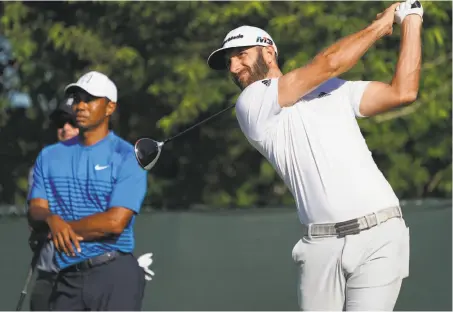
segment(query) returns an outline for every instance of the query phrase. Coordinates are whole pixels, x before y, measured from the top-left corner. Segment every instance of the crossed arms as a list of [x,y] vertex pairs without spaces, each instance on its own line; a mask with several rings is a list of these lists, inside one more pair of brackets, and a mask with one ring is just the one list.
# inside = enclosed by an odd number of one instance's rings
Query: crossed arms
[[62,251],[69,255],[75,255],[73,244],[80,253],[80,246],[79,241],[84,240],[94,240],[114,235],[120,235],[128,224],[135,213],[131,210],[123,207],[111,207],[106,211],[88,216],[76,221],[64,221],[61,217],[50,212],[47,200],[40,198],[30,199],[28,215],[30,225],[34,228],[43,228],[46,224],[52,233],[52,239],[57,250]]
[[[85,240],[101,238],[113,234],[117,235],[121,234],[130,221],[134,213],[132,210],[122,207],[113,207],[102,213],[97,213],[83,218],[77,221],[69,221],[67,222],[76,233]],[[29,216],[31,223],[36,222],[43,222],[48,223],[51,218],[60,216],[55,215],[50,212],[47,200],[40,198],[35,198],[30,201]]]

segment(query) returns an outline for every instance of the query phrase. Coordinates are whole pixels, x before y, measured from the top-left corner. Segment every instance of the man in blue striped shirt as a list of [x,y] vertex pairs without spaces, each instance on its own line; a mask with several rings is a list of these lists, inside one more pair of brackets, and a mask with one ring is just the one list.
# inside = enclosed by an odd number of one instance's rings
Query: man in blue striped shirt
[[56,262],[60,270],[51,298],[51,306],[53,310],[141,310],[145,281],[144,272],[132,254],[135,245],[133,227],[146,193],[146,171],[140,168],[136,161],[133,146],[108,130],[109,119],[116,109],[117,91],[115,84],[106,76],[98,72],[89,72],[81,77],[77,82],[67,86],[64,92],[74,98],[73,108],[80,133],[73,139],[43,148],[36,161],[34,172],[34,181],[29,197],[29,219],[32,226],[48,225],[56,251]]

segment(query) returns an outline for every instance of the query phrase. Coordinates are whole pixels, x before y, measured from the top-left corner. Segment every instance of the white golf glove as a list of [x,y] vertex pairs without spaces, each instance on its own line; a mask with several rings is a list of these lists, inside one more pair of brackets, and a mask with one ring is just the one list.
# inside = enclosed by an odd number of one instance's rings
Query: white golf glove
[[404,2],[401,2],[395,11],[394,19],[397,24],[401,24],[406,16],[413,14],[416,14],[423,18],[423,8],[421,4],[418,0],[408,0]]
[[153,257],[153,253],[147,253],[145,254],[144,254],[137,259],[139,266],[142,267],[145,272],[145,278],[147,281],[151,281],[153,276],[156,274],[149,268],[153,262],[152,255]]

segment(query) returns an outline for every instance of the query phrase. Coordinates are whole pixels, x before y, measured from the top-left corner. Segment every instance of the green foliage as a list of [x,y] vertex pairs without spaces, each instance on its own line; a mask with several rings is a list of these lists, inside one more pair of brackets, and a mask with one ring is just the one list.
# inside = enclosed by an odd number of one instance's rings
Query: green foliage
[[[11,202],[24,200],[26,190],[24,182],[38,151],[51,140],[46,128],[47,116],[54,100],[62,98],[64,86],[89,70],[100,70],[112,77],[119,89],[119,109],[114,130],[131,142],[144,135],[160,140],[179,131],[233,103],[239,92],[226,73],[210,71],[206,64],[207,57],[221,42],[228,31],[235,27],[245,24],[266,28],[276,41],[284,73],[305,64],[321,50],[341,37],[363,28],[374,19],[376,14],[388,6],[388,2],[175,2],[2,2],[3,15],[0,19],[2,34],[11,40],[20,66],[23,91],[29,92],[34,101],[34,107],[21,114],[14,112],[0,114],[0,140],[8,155],[1,156],[4,165],[0,177],[2,201]],[[451,2],[424,2],[425,12],[423,31],[423,68],[419,96],[413,105],[372,118],[360,120],[360,125],[376,161],[400,197],[451,197]],[[213,120],[174,143],[167,144],[158,165],[149,174],[148,203],[161,208],[186,208],[195,203],[223,206],[256,206],[292,203],[292,198],[271,166],[248,143],[239,129],[233,112]],[[343,79],[391,81],[399,50],[399,29],[396,25],[392,37],[381,39]]]

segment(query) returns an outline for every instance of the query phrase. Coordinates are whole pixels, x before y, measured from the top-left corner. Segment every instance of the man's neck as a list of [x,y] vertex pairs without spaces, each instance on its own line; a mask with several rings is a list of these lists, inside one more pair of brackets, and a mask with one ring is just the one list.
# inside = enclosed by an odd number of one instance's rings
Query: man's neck
[[268,77],[266,78],[277,78],[283,76],[283,74],[279,68],[277,67],[273,68],[270,68],[269,71],[266,76]]
[[79,134],[79,140],[83,145],[88,146],[94,145],[106,137],[109,133],[108,124],[107,126],[103,125],[100,125],[96,128],[95,128],[87,130],[81,130]]

